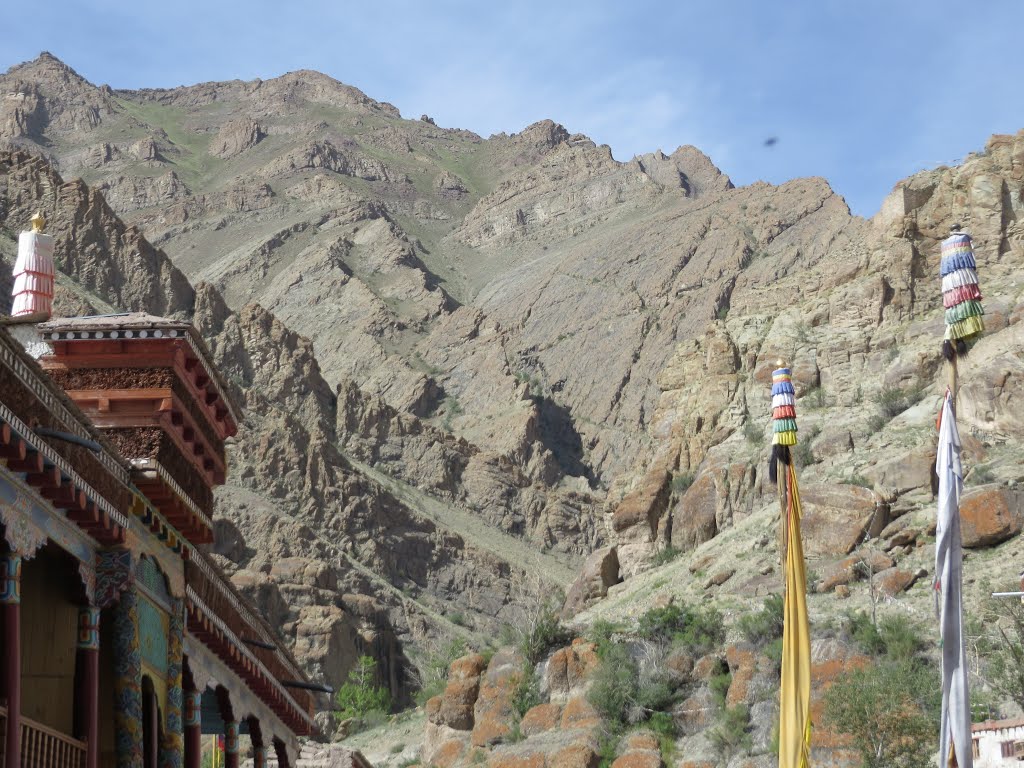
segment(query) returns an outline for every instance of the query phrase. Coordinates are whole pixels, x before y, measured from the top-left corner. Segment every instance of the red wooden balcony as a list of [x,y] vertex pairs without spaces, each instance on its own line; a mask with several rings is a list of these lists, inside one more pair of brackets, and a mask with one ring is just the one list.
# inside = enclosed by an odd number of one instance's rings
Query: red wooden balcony
[[[4,741],[0,738],[0,764],[8,768],[86,768],[86,743],[72,738],[23,716],[21,720],[21,765],[17,767],[13,766],[6,766],[6,755],[3,755]],[[6,728],[7,714],[6,708],[0,706],[0,733]]]

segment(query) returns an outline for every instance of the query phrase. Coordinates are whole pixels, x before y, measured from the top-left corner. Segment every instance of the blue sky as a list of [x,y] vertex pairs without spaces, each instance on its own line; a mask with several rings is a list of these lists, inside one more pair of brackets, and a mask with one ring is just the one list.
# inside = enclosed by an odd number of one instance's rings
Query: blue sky
[[896,181],[918,170],[956,161],[981,148],[990,134],[1024,129],[1024,81],[1018,64],[1024,4],[1021,0],[886,0],[767,2],[763,0],[520,2],[287,0],[135,2],[40,0],[3,34],[1,69],[49,50],[93,82],[119,88],[172,86],[210,80],[268,78],[299,68],[318,69],[400,109],[407,118],[429,113],[442,126],[467,128],[483,135],[516,131],[538,119],[551,118],[610,146],[619,160],[659,148],[669,153],[682,143],[698,145],[738,184],[814,175],[826,177],[857,214],[871,216]]

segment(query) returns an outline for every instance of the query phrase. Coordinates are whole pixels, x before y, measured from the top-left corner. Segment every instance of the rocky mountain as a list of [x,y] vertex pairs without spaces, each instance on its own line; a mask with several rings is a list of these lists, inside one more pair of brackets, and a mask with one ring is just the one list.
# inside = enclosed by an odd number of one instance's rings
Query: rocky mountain
[[[874,538],[920,517],[931,497],[935,410],[945,383],[938,351],[942,330],[937,243],[957,220],[974,234],[990,330],[961,367],[961,417],[971,481],[1001,499],[1020,481],[1021,293],[1018,276],[1024,254],[1024,134],[996,137],[961,166],[925,172],[899,183],[872,220],[856,218],[822,178],[737,187],[693,146],[616,162],[609,149],[549,121],[488,138],[414,119],[318,72],[295,72],[267,81],[210,83],[165,90],[120,91],[93,85],[48,53],[0,76],[0,175],[4,255],[33,208],[42,205],[57,238],[64,312],[134,309],[190,317],[205,334],[246,408],[246,424],[232,451],[230,485],[218,496],[222,562],[282,627],[311,671],[333,683],[342,679],[356,649],[372,648],[400,692],[406,662],[453,636],[479,640],[552,585],[570,590],[565,617],[645,580],[666,551],[693,550],[695,564],[728,532],[772,525],[773,490],[766,478],[769,373],[779,357],[792,364],[798,384],[802,470],[810,554],[825,571]],[[693,569],[729,575],[727,590],[748,597],[774,579],[766,556]],[[922,526],[916,523],[888,564],[913,593]],[[1003,522],[979,521],[987,545],[1018,534],[1024,514],[1013,495]]]

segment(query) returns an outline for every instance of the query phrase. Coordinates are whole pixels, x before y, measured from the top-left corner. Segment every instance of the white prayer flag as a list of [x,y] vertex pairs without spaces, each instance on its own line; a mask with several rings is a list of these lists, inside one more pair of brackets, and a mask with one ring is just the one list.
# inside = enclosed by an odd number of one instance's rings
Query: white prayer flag
[[951,749],[955,749],[956,763],[960,768],[973,768],[967,662],[964,636],[962,598],[962,558],[959,504],[963,483],[960,440],[955,420],[951,393],[947,391],[942,408],[936,468],[939,483],[936,536],[935,592],[940,622],[942,661],[942,699],[940,737],[939,768],[945,768],[951,764]]

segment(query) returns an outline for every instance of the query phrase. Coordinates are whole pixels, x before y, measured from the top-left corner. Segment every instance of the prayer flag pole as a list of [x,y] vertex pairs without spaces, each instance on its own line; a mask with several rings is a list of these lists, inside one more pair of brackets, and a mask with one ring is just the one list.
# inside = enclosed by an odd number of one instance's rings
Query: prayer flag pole
[[984,330],[982,304],[975,259],[970,236],[955,223],[949,236],[941,244],[940,272],[946,328],[942,351],[947,364],[947,387],[940,415],[936,470],[939,483],[936,528],[936,560],[934,576],[936,607],[940,625],[942,693],[938,768],[954,765],[960,768],[973,768],[967,659],[963,623],[962,558],[959,502],[963,486],[961,447],[956,420],[956,406],[958,390],[958,359],[968,353],[970,345]]
[[810,637],[806,598],[806,576],[800,529],[801,512],[797,479],[790,449],[797,441],[795,398],[791,372],[780,362],[772,377],[772,402],[773,436],[769,475],[778,486],[781,514],[780,527],[783,537],[783,564],[785,573],[784,624],[780,694],[779,744],[779,768],[806,768],[809,764],[811,731],[810,710]]

